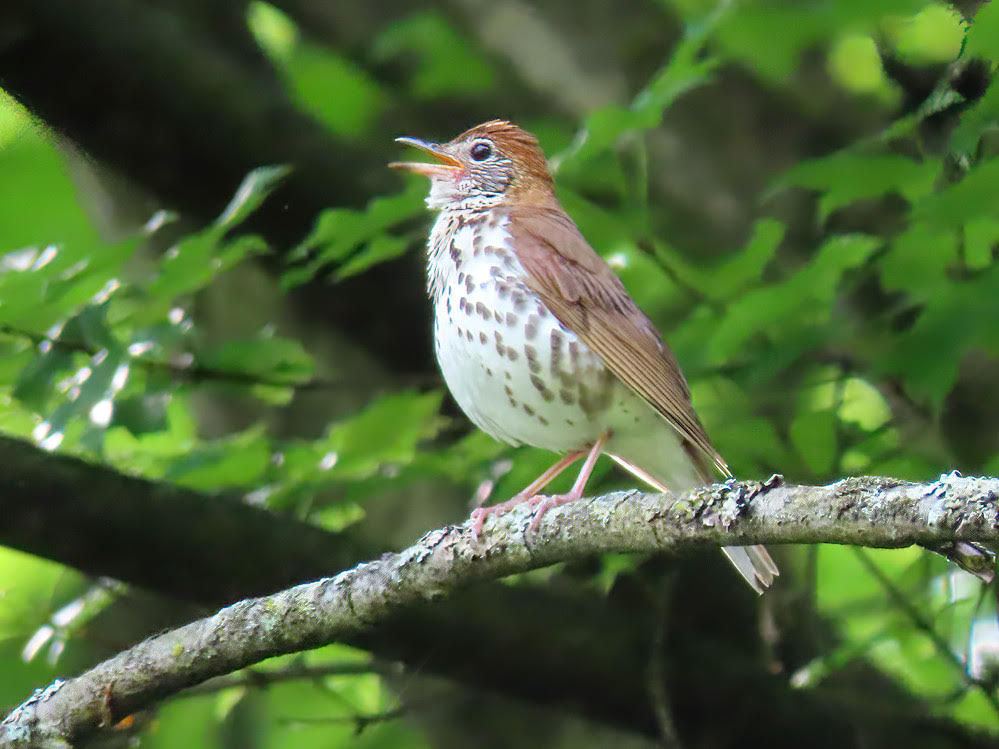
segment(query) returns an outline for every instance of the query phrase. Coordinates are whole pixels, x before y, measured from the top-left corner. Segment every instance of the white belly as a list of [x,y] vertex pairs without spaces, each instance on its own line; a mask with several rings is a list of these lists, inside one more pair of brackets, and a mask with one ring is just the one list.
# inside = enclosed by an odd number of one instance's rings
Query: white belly
[[631,420],[655,414],[610,374],[599,359],[572,332],[565,329],[523,283],[524,270],[507,244],[508,235],[501,222],[484,232],[479,242],[473,244],[473,228],[465,224],[452,233],[457,252],[441,251],[431,254],[431,291],[435,296],[435,352],[447,385],[458,404],[475,424],[495,438],[514,444],[527,444],[556,451],[578,450],[590,444],[608,427],[607,408],[613,400],[617,415]]

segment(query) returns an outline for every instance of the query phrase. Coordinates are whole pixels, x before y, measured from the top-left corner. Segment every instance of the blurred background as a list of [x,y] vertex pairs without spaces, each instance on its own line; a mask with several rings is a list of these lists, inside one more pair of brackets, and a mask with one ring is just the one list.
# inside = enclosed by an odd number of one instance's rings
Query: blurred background
[[[395,136],[444,140],[485,119],[508,118],[537,134],[553,165],[560,200],[675,349],[708,432],[738,477],[818,484],[865,473],[925,481],[949,472],[999,474],[999,160],[995,160],[999,88],[989,85],[999,52],[999,6],[974,2],[724,2],[648,0],[444,0],[440,3],[200,0],[5,0],[0,14],[0,711],[153,633],[245,596],[270,592],[408,545],[429,529],[464,520],[475,501],[507,499],[552,461],[543,451],[509,449],[474,431],[445,393],[433,360],[423,264],[426,183],[384,168],[403,153]],[[400,615],[353,640],[275,661],[174,698],[118,726],[108,741],[150,747],[461,747],[558,746],[982,747],[999,745],[998,634],[994,590],[923,549],[875,550],[819,546],[774,549],[783,574],[773,591],[758,599],[712,550],[679,558],[610,556],[507,579]],[[589,491],[633,487],[633,481],[602,461]]]

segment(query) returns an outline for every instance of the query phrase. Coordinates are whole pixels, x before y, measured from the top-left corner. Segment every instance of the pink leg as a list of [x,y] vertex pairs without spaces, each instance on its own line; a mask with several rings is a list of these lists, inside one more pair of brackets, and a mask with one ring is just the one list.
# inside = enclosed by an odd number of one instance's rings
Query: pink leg
[[528,535],[534,535],[544,515],[551,509],[577,500],[581,498],[596,462],[610,437],[610,432],[606,432],[599,437],[590,450],[577,478],[569,493],[561,495],[556,495],[542,499],[538,498],[535,514],[528,528]]
[[584,455],[585,451],[576,451],[563,456],[560,460],[546,470],[534,481],[523,490],[508,501],[484,508],[480,507],[472,511],[471,516],[473,538],[478,540],[483,524],[489,515],[502,515],[522,502],[531,500],[553,480],[577,460]]

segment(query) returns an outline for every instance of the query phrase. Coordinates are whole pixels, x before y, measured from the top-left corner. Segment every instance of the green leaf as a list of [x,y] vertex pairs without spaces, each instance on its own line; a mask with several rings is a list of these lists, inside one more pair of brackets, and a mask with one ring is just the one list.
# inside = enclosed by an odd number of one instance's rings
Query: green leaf
[[438,413],[442,396],[435,392],[423,394],[400,392],[380,398],[353,417],[332,426],[327,437],[313,442],[295,442],[283,447],[284,474],[288,480],[298,483],[361,480],[373,477],[385,466],[392,466],[394,471],[416,459],[418,443],[436,433],[441,423]]
[[613,146],[625,134],[648,130],[658,126],[661,121],[663,112],[680,96],[710,81],[713,73],[720,63],[720,59],[702,52],[711,32],[727,10],[727,4],[723,4],[703,23],[688,25],[680,42],[674,49],[671,57],[645,88],[636,95],[630,107],[626,108],[615,105],[605,106],[591,113],[569,149],[551,159],[552,168],[557,171],[570,166],[576,168]]
[[965,265],[972,270],[981,270],[989,267],[993,264],[996,247],[999,242],[999,219],[984,217],[983,218],[970,220],[964,227],[964,255]]
[[478,46],[469,44],[468,36],[462,33],[442,14],[436,11],[421,11],[390,25],[377,37],[372,50],[375,59],[382,62],[404,59],[412,73],[406,89],[419,99],[426,99],[465,94],[478,94],[492,89],[496,83],[492,67]]
[[80,368],[72,378],[61,384],[60,388],[66,395],[50,416],[34,432],[35,438],[44,449],[54,449],[60,445],[71,421],[78,420],[88,428],[102,432],[110,425],[113,415],[115,397],[124,387],[130,374],[127,359],[127,353],[120,345],[107,349],[102,349],[92,356],[88,365]]
[[996,217],[999,212],[999,204],[995,197],[999,190],[999,158],[994,158],[975,167],[960,181],[923,198],[915,204],[910,212],[910,220],[914,223],[923,223],[928,230],[958,229],[969,221],[987,217]]
[[792,186],[804,187],[822,192],[819,207],[820,220],[825,221],[833,211],[856,200],[897,193],[911,203],[929,194],[941,168],[939,161],[929,159],[920,163],[901,156],[889,155],[867,155],[846,150],[826,157],[802,162],[786,172],[773,183],[771,191]]
[[743,249],[722,261],[707,268],[700,268],[686,263],[682,254],[663,245],[656,244],[656,253],[664,258],[669,268],[683,281],[696,289],[709,299],[720,302],[727,302],[739,292],[748,287],[761,284],[764,268],[771,262],[783,238],[785,229],[782,223],[766,218],[758,221],[754,227],[753,234]]
[[384,112],[388,97],[378,81],[356,62],[334,53],[330,48],[300,40],[290,51],[284,69],[298,104],[302,109],[311,113],[336,133],[359,138],[376,127],[378,118]]
[[992,734],[999,732],[994,704],[979,689],[970,689],[956,701],[950,713],[953,718],[969,726],[986,731]]
[[743,475],[747,469],[751,469],[751,474],[769,474],[776,471],[785,470],[784,467],[793,464],[792,458],[772,422],[764,418],[756,416],[746,416],[723,421],[712,428],[711,435],[720,451],[732,462],[733,466],[739,466],[738,474]]
[[893,341],[893,346],[881,353],[874,363],[876,371],[901,375],[912,392],[929,398],[935,408],[939,409],[956,379],[959,367],[965,355],[977,347],[993,353],[998,351],[994,321],[999,319],[999,273],[994,265],[978,277],[967,281],[942,283],[934,292],[930,301],[913,325]]
[[925,224],[915,224],[894,240],[880,262],[881,279],[885,288],[905,291],[910,298],[916,301],[924,301],[948,280],[947,267],[957,264],[957,238],[953,232],[929,229]]
[[216,239],[221,238],[222,232],[227,231],[244,222],[291,171],[291,166],[280,165],[259,167],[253,170],[245,176],[232,199],[213,224]]
[[74,314],[80,306],[89,303],[103,303],[119,289],[122,283],[115,277],[121,272],[121,267],[134,251],[135,243],[130,241],[105,247],[100,253],[88,253],[76,247],[47,246],[43,249],[27,248],[0,256],[0,323],[7,322],[16,327],[43,330]]
[[[896,53],[905,61],[913,65],[926,66],[937,63],[946,63],[954,60],[961,54],[962,46],[966,43],[964,22],[959,11],[955,8],[937,4],[930,4],[911,17],[898,20],[893,27]],[[976,14],[975,26],[982,13],[981,9]]]
[[74,367],[75,359],[74,353],[64,347],[56,346],[46,342],[37,347],[37,354],[21,372],[13,392],[14,397],[30,408],[41,411],[53,393],[56,381],[67,373]]
[[442,395],[438,392],[419,394],[403,392],[382,397],[353,419],[333,427],[328,437],[320,443],[323,449],[339,455],[336,466],[338,474],[358,477],[371,476],[379,466],[388,463],[406,463],[415,456],[418,442],[436,433]]
[[284,13],[269,3],[258,0],[252,0],[247,10],[247,25],[259,45],[276,63],[286,63],[299,39],[299,33],[295,22]]
[[[996,82],[999,78],[993,73],[992,81],[983,96],[961,115],[959,124],[951,136],[950,146],[952,151],[960,156],[971,156],[975,151],[981,137],[989,129],[993,128],[999,117],[999,86]],[[981,12],[986,8],[994,10],[992,4],[984,5]]]
[[838,417],[843,421],[855,423],[862,429],[866,431],[873,431],[880,428],[892,418],[892,412],[883,395],[867,381],[857,377],[847,377],[841,385],[841,404],[837,412]]
[[339,267],[335,274],[335,280],[339,281],[361,273],[374,265],[402,255],[408,247],[410,243],[407,238],[387,234],[383,234],[374,237],[357,253],[350,260]]
[[252,340],[227,340],[216,349],[199,355],[197,363],[205,368],[260,377],[265,379],[291,383],[306,381],[313,373],[313,361],[299,341],[274,337],[266,337]]
[[261,427],[255,427],[243,432],[209,443],[201,444],[189,453],[183,455],[171,463],[165,474],[165,478],[181,485],[200,490],[210,491],[234,487],[254,487],[259,483],[270,464],[271,454],[270,447]]
[[971,58],[980,56],[993,61],[999,60],[999,8],[993,3],[984,3],[976,9],[974,19],[968,26],[964,45],[963,56],[967,58]]
[[[300,264],[291,266],[282,276],[282,286],[286,289],[310,280],[327,264],[346,264],[346,270],[341,269],[339,278],[359,272],[378,262],[397,256],[405,249],[405,241],[389,232],[395,226],[423,212],[426,181],[421,179],[409,183],[403,192],[374,199],[362,210],[340,208],[323,211],[309,235],[289,253],[289,262]],[[352,258],[360,247],[366,248]]]
[[824,40],[831,39],[844,32],[875,31],[883,18],[914,13],[923,8],[924,0],[892,0],[876,3],[853,0],[848,2],[822,3],[796,3],[762,2],[738,4],[736,12],[729,14],[718,30],[717,40],[728,55],[743,63],[773,83],[784,82],[798,67],[799,56],[806,50],[816,47]]
[[809,404],[802,404],[790,426],[790,440],[815,476],[826,476],[831,473],[838,451],[836,432],[837,418],[832,410],[812,410]]
[[262,254],[268,247],[259,237],[247,236],[240,237],[220,248],[218,244],[219,234],[213,228],[200,233],[186,237],[168,251],[162,259],[159,272],[148,288],[148,295],[170,302],[178,296],[192,293],[206,286],[218,275],[253,254]]
[[809,265],[782,283],[751,291],[730,304],[707,346],[711,362],[727,362],[753,336],[817,325],[828,320],[835,291],[843,272],[864,262],[881,242],[878,238],[864,235],[834,236],[822,246]]

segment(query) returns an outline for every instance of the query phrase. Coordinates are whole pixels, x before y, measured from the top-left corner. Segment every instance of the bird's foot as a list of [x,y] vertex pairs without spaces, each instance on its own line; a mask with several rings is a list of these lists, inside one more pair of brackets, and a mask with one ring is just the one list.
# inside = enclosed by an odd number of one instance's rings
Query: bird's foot
[[480,536],[483,525],[489,516],[501,516],[511,510],[518,505],[526,501],[533,503],[539,497],[536,495],[518,494],[509,500],[487,507],[480,507],[473,510],[470,516],[471,528],[472,535],[474,540],[478,541]]
[[575,492],[568,492],[570,493],[547,496],[539,495],[529,499],[530,503],[536,507],[534,514],[527,530],[528,536],[534,536],[545,514],[550,510],[565,504],[579,500],[582,495]]

